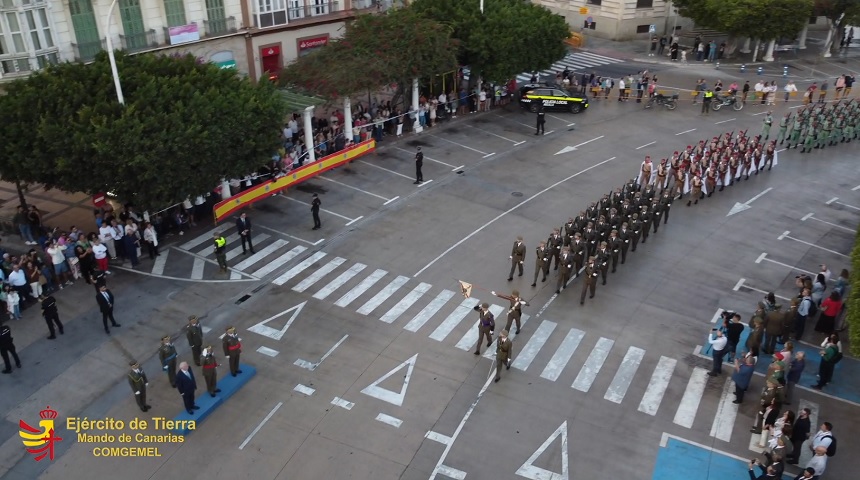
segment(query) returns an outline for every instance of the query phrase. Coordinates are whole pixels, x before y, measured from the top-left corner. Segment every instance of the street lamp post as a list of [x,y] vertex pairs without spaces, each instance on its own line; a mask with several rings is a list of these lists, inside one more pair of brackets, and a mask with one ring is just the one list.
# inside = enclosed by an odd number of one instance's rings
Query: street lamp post
[[121,85],[116,62],[114,52],[111,36],[111,23],[113,11],[119,0],[113,0],[110,7],[105,23],[106,43],[111,69],[112,76],[115,86],[116,93],[118,101],[121,105],[124,105],[124,98]]

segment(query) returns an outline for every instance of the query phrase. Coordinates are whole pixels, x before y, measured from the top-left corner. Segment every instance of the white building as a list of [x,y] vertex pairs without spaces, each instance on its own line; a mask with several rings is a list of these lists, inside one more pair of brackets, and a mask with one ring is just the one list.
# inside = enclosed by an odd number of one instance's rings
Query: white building
[[[345,22],[362,12],[377,8],[368,0],[115,0],[117,4],[110,19],[110,33],[114,48],[134,53],[152,51],[164,53],[190,53],[204,60],[216,63],[225,68],[235,68],[256,80],[266,72],[276,72],[286,63],[327,43],[329,39],[340,35]],[[17,78],[56,62],[69,61],[87,62],[105,48],[108,16],[113,0],[0,0],[0,81]]]
[[564,16],[573,31],[583,31],[588,35],[614,40],[648,39],[652,24],[655,35],[672,34],[673,31],[690,30],[694,22],[678,15],[670,0],[530,0],[534,3],[542,5],[555,13]]

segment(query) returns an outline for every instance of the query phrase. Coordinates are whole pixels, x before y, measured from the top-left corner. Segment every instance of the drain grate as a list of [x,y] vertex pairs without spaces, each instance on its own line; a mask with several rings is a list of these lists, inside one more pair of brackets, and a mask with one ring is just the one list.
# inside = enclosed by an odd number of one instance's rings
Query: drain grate
[[239,298],[235,303],[237,305],[238,305],[248,300],[251,296],[250,294],[246,294]]

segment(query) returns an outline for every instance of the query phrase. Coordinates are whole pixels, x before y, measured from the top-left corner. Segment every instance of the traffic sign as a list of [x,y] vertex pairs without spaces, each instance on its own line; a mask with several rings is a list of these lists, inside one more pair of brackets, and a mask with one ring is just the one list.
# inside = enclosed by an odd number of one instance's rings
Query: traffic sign
[[579,10],[580,15],[587,15],[588,13],[588,8],[584,7],[581,7]]
[[655,33],[656,31],[656,26],[653,24],[652,23],[649,27],[649,33]]
[[594,23],[593,18],[594,17],[589,16],[588,18],[587,16],[586,22],[590,24],[593,23]]

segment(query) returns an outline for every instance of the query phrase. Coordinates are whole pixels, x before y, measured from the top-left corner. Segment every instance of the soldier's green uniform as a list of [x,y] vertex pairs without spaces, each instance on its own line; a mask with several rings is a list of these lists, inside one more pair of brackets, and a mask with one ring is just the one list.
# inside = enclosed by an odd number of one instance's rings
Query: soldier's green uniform
[[785,140],[790,118],[790,114],[786,114],[785,116],[780,119],[779,129],[778,134],[776,139],[778,144],[782,145]]
[[239,368],[240,363],[241,347],[241,339],[237,336],[235,327],[229,326],[226,330],[226,334],[223,336],[222,345],[224,351],[224,355],[229,358],[230,374],[235,377],[243,372]]
[[203,376],[205,380],[207,390],[211,397],[215,397],[221,390],[217,388],[217,370],[218,364],[213,354],[213,347],[208,345],[201,357]]
[[168,375],[168,377],[171,387],[176,387],[177,352],[174,346],[170,341],[170,336],[164,336],[162,339],[162,343],[159,349],[158,354],[163,369]]
[[761,139],[768,140],[770,131],[773,120],[773,118],[770,112],[768,112],[763,120],[763,124],[761,134]]
[[532,287],[535,287],[539,273],[542,272],[543,274],[542,282],[545,282],[551,260],[551,252],[546,247],[545,242],[541,242],[539,246],[536,249],[536,260],[534,276]]
[[599,276],[598,265],[596,264],[596,260],[594,256],[591,256],[585,268],[583,280],[583,285],[580,304],[583,306],[586,294],[586,291],[590,289],[590,298],[594,297],[596,288],[597,278]]
[[830,139],[830,145],[836,145],[843,141],[842,135],[843,137],[844,120],[841,114],[834,122],[833,128],[831,132]]
[[498,382],[501,378],[502,365],[508,370],[510,369],[512,353],[513,353],[512,342],[508,336],[508,330],[502,330],[497,340],[496,357],[496,373],[495,382]]
[[801,153],[805,153],[812,150],[816,133],[815,131],[816,129],[814,125],[809,125],[806,129],[803,142],[803,148]]
[[843,141],[847,143],[851,143],[850,142],[855,136],[855,130],[854,125],[856,117],[853,116],[848,118],[848,119],[845,123],[843,131]]
[[189,317],[189,323],[186,328],[186,337],[192,352],[194,362],[197,366],[201,366],[200,358],[203,340],[203,333],[202,328],[197,317],[193,315]]
[[140,367],[139,363],[133,360],[129,363],[131,370],[128,375],[128,382],[135,397],[136,402],[140,409],[145,412],[151,408],[146,402],[146,387],[148,384],[148,380],[144,371]]
[[821,126],[818,130],[815,139],[815,149],[825,149],[827,140],[828,139],[832,130],[829,121],[825,119]]

